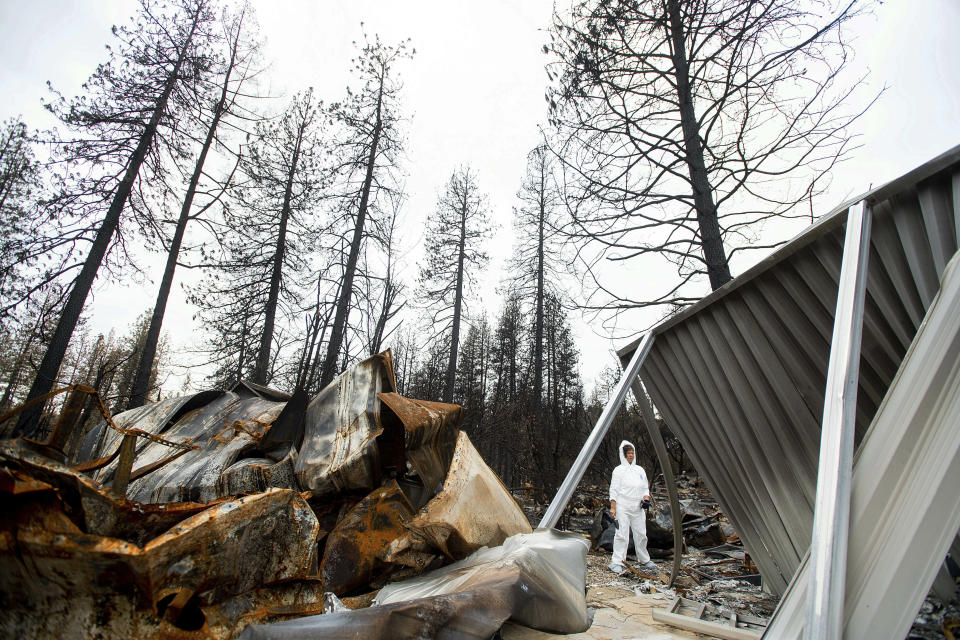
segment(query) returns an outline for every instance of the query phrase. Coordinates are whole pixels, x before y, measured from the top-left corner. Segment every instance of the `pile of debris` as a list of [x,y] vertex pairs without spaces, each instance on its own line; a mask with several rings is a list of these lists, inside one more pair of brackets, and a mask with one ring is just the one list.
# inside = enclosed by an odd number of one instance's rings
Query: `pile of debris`
[[[49,440],[40,443],[25,439],[0,441],[0,497],[4,518],[0,530],[0,605],[6,612],[0,627],[8,637],[235,637],[273,637],[285,619],[328,634],[393,637],[389,621],[406,611],[432,631],[468,623],[489,636],[509,617],[561,633],[587,628],[582,574],[587,545],[580,537],[532,530],[522,511],[461,430],[462,407],[398,396],[389,351],[360,362],[311,399],[242,382],[233,389],[172,398],[110,417],[79,440],[68,429],[67,409]],[[402,590],[416,601],[378,590],[386,584],[451,564],[423,578],[433,581]],[[551,616],[525,616],[531,598],[550,606]]]

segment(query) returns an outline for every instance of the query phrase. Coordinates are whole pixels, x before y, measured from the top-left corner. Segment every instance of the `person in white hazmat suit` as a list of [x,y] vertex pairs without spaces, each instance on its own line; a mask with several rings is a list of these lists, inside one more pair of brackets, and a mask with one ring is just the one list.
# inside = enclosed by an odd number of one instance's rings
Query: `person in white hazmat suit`
[[657,566],[651,562],[647,547],[646,522],[646,512],[642,507],[643,503],[650,500],[648,479],[643,468],[635,463],[635,449],[629,441],[623,440],[619,448],[620,465],[614,469],[611,480],[609,493],[611,514],[616,518],[618,525],[613,544],[613,555],[609,568],[618,574],[624,572],[623,564],[626,557],[631,530],[633,534],[635,552],[640,568],[656,571]]

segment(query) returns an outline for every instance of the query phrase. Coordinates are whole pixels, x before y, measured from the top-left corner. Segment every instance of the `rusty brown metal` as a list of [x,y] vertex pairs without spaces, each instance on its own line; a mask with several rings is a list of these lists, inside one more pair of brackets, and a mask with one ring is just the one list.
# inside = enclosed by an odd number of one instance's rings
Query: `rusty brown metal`
[[[517,505],[460,431],[461,407],[409,399],[396,394],[392,362],[388,351],[359,363],[311,400],[249,385],[165,400],[111,417],[95,395],[105,421],[84,437],[78,458],[59,457],[19,439],[0,443],[0,607],[17,609],[11,623],[0,619],[0,635],[56,636],[151,637],[233,638],[247,626],[341,610],[333,594],[360,594],[402,577],[418,575],[483,545],[494,545],[519,528],[515,516],[530,530]],[[431,604],[423,611],[459,610],[450,620],[456,626],[471,618],[471,607],[488,607],[474,595],[453,594]],[[347,599],[350,606],[365,607],[373,594]],[[63,440],[59,425],[51,441]],[[81,390],[68,403],[93,391]]]
[[384,405],[382,419],[384,423],[392,419],[399,420],[404,430],[404,449],[405,459],[431,495],[439,491],[453,456],[460,425],[463,419],[463,408],[457,405],[406,398],[396,393],[383,393],[377,395]]
[[[176,622],[187,601],[195,598],[198,605],[216,603],[265,585],[308,578],[316,573],[316,539],[320,528],[307,503],[296,491],[273,490],[221,503],[188,517],[143,546],[122,540],[84,533],[64,511],[56,492],[46,491],[43,499],[30,494],[0,494],[0,505],[7,516],[0,526],[0,594],[0,605],[12,594],[17,594],[17,615],[22,631],[32,630],[34,636],[76,635],[69,615],[62,611],[60,603],[67,597],[77,600],[105,598],[122,609],[148,610],[171,596],[166,608],[174,607],[170,620]],[[96,625],[89,618],[84,633],[94,633]],[[113,602],[122,595],[127,604]],[[96,612],[96,603],[86,603]],[[30,558],[26,564],[16,558]]]
[[485,463],[470,441],[466,433],[461,431],[458,436],[456,448],[441,492],[420,511],[407,527],[413,535],[419,535],[451,559],[459,559],[482,547],[500,545],[509,535],[532,532],[529,521],[498,477]]
[[383,486],[373,491],[350,510],[329,534],[320,571],[320,575],[325,589],[339,596],[369,583],[379,573],[391,570],[380,561],[381,556],[395,539],[405,532],[404,525],[410,521],[414,510],[396,481],[389,481]]
[[119,460],[111,487],[113,493],[121,497],[125,496],[131,473],[134,456],[136,440],[136,435],[128,433],[124,435],[119,451]]
[[[154,434],[137,441],[135,456],[138,477],[131,478],[128,494],[130,498],[140,502],[155,503],[183,501],[208,502],[227,496],[218,490],[218,481],[224,470],[258,446],[259,438],[283,409],[284,403],[271,401],[255,395],[241,396],[225,391],[211,401],[181,415],[164,431],[162,439]],[[167,422],[176,405],[163,405],[157,402],[152,411],[142,411],[134,422],[126,422],[126,431],[137,434],[159,430],[158,425]],[[118,463],[110,463],[100,469],[94,477],[100,482],[108,482],[117,473]],[[166,440],[186,445],[171,453]],[[257,491],[257,487],[244,487],[233,494]],[[173,455],[188,448],[172,465]]]
[[54,487],[50,484],[36,479],[19,472],[4,468],[0,468],[0,492],[16,495],[38,491],[55,491]]
[[316,518],[305,501],[296,491],[273,489],[266,492],[223,502],[182,521],[143,547],[143,554],[148,558],[152,585],[156,585],[158,598],[181,588],[194,589],[203,604],[213,603],[258,587],[282,581],[310,577],[316,566],[316,539],[320,529]]

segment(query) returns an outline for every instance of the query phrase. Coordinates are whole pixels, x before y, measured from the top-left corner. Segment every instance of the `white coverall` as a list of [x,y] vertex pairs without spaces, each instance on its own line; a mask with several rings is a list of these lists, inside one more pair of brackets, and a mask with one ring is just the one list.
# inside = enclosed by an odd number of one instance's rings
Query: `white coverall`
[[621,464],[614,469],[611,480],[609,494],[611,500],[616,502],[616,517],[618,525],[613,544],[612,566],[622,565],[626,557],[630,533],[632,529],[637,562],[643,565],[651,560],[647,550],[646,513],[640,506],[643,498],[649,494],[649,486],[647,477],[643,468],[636,464],[636,449],[634,448],[634,461],[628,464],[624,451],[626,447],[634,447],[631,443],[625,440],[620,443],[619,454]]

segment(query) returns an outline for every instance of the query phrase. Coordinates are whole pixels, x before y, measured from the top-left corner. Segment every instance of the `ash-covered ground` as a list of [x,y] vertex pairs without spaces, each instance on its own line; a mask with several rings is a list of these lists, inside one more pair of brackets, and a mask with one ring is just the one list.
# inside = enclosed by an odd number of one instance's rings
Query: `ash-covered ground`
[[[609,504],[606,487],[588,485],[579,487],[560,523],[560,528],[580,533],[592,540],[593,545],[587,559],[586,584],[588,590],[597,587],[620,587],[640,593],[663,593],[713,605],[721,615],[739,614],[769,619],[779,602],[779,596],[764,592],[759,583],[757,572],[735,531],[720,510],[715,500],[699,478],[682,476],[677,480],[681,501],[693,501],[705,521],[721,532],[722,540],[718,539],[716,530],[698,541],[705,542],[700,549],[691,543],[691,535],[697,530],[684,526],[686,545],[679,576],[672,587],[667,587],[673,562],[673,544],[648,548],[654,563],[659,567],[660,575],[640,575],[630,572],[618,575],[608,569],[612,553],[596,546],[595,536],[597,515]],[[906,640],[929,640],[960,637],[960,590],[955,589],[953,598],[946,603],[932,593],[926,597]],[[513,492],[533,526],[537,526],[547,505],[538,503],[530,490]],[[667,504],[667,498],[665,490],[654,485],[654,503]],[[636,560],[630,553],[628,563]]]

